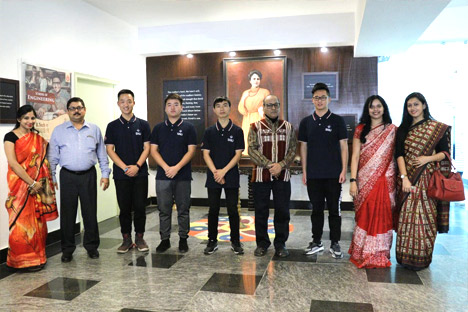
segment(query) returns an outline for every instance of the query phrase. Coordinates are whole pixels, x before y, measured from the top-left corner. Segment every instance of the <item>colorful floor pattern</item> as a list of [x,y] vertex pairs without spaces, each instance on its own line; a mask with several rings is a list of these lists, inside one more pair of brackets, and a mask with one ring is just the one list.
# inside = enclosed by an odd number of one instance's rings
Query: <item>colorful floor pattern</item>
[[[243,242],[255,241],[255,217],[251,216],[241,216],[240,241]],[[203,219],[190,223],[190,230],[189,235],[197,238],[203,240],[208,240],[208,219]],[[229,217],[219,217],[218,222],[218,241],[230,241],[230,236]],[[269,217],[268,222],[268,233],[270,238],[274,238],[275,234],[273,219]],[[291,223],[289,226],[289,233],[293,232],[294,227]]]

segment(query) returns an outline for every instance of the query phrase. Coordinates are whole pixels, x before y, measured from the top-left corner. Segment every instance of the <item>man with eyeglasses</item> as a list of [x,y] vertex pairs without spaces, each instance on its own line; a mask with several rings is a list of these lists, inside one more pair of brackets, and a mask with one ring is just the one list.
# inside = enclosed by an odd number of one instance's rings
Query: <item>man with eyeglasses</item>
[[301,121],[299,129],[298,139],[301,143],[300,151],[303,174],[303,182],[307,187],[308,195],[313,208],[311,218],[313,240],[304,252],[307,256],[325,250],[321,240],[323,232],[325,199],[327,203],[331,245],[329,250],[333,258],[342,258],[343,254],[339,244],[341,233],[341,213],[340,209],[341,185],[345,182],[348,159],[347,132],[344,120],[341,116],[332,113],[328,108],[330,101],[330,92],[325,83],[316,83],[312,91],[312,101],[315,107],[315,112]]
[[289,206],[291,191],[289,166],[295,156],[297,141],[293,127],[289,122],[279,119],[280,105],[278,97],[274,95],[268,95],[263,102],[265,118],[250,125],[248,137],[248,153],[255,165],[252,176],[255,213],[256,248],[254,255],[259,257],[265,255],[271,243],[268,234],[268,224],[270,195],[273,191],[273,200],[275,212],[274,218],[275,240],[274,238],[275,256],[283,258],[290,255],[285,244],[289,235],[289,225],[290,217]]
[[69,99],[66,106],[70,120],[56,127],[52,133],[49,146],[48,157],[55,186],[58,190],[55,173],[57,164],[61,165],[60,178],[60,215],[62,262],[69,262],[73,259],[72,255],[76,248],[74,230],[77,211],[78,197],[80,200],[81,210],[84,226],[83,246],[87,251],[89,257],[93,259],[99,258],[98,248],[100,243],[97,219],[97,178],[95,164],[99,162],[101,173],[100,185],[104,191],[108,188],[110,171],[109,164],[102,136],[99,127],[84,120],[86,112],[85,103],[81,98],[75,97]]

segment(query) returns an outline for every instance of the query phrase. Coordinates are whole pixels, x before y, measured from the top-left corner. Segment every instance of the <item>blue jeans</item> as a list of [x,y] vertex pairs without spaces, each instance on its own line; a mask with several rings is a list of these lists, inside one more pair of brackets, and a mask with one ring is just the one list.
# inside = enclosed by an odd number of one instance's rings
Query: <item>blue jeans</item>
[[257,182],[253,183],[253,189],[255,212],[255,220],[256,242],[258,247],[268,248],[271,244],[268,234],[269,200],[270,201],[270,193],[273,192],[273,200],[275,212],[274,217],[274,224],[275,234],[274,245],[275,249],[284,247],[289,235],[289,228],[290,214],[289,207],[291,191],[291,185],[289,181],[287,182],[275,180],[268,182]]
[[187,238],[190,228],[190,221],[189,214],[191,190],[191,181],[163,180],[156,180],[156,190],[160,222],[160,234],[162,240],[170,238],[172,214],[172,207],[175,202],[177,208],[178,216],[179,233],[180,238]]

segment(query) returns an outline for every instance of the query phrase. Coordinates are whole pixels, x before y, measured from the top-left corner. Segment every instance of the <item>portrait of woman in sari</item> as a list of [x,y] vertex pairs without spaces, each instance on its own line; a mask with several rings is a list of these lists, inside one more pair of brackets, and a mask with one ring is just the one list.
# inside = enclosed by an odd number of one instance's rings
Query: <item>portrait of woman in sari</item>
[[[243,116],[242,123],[242,127],[241,127],[244,132],[244,136],[245,146],[248,146],[248,133],[250,129],[250,124],[260,120],[263,118],[263,100],[270,94],[269,90],[264,88],[260,88],[260,84],[262,77],[262,73],[257,70],[251,70],[248,75],[249,81],[251,85],[251,88],[243,92],[238,106],[238,110]],[[243,154],[247,155],[247,149],[245,149]]]
[[402,121],[397,133],[396,156],[400,176],[398,190],[397,214],[395,218],[397,234],[396,249],[396,256],[398,263],[409,269],[420,270],[430,266],[437,232],[443,233],[448,231],[448,203],[435,200],[427,196],[427,190],[430,178],[439,162],[441,166],[441,172],[450,173],[450,168],[447,161],[443,161],[446,157],[444,152],[450,153],[450,127],[434,120],[430,114],[428,105],[424,96],[420,93],[415,92],[408,95],[405,101]]
[[46,158],[47,142],[37,132],[34,127],[36,119],[36,113],[31,105],[23,105],[17,112],[17,122],[13,130],[4,136],[4,148],[8,163],[7,182],[9,189],[6,206],[9,216],[9,245],[7,257],[7,266],[18,269],[26,269],[33,271],[42,269],[46,262],[45,243],[46,245],[47,227],[46,222],[53,220],[58,217],[53,183],[50,178],[49,164]]
[[390,256],[393,234],[393,211],[395,207],[396,183],[396,164],[394,158],[394,152],[397,127],[392,122],[387,104],[383,98],[377,95],[373,95],[366,100],[360,122],[356,128],[353,140],[353,149],[351,163],[350,194],[353,198],[355,209],[355,227],[351,244],[349,249],[350,261],[359,268],[383,268],[391,266]]

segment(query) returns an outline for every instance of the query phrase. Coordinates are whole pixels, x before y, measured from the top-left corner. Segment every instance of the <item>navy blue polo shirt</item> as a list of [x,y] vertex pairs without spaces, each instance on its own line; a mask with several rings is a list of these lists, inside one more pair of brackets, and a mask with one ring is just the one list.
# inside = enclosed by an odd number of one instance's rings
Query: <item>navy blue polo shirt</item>
[[[230,120],[226,127],[222,128],[221,124],[218,122],[214,125],[206,129],[204,135],[202,143],[202,150],[210,150],[210,156],[216,168],[221,169],[225,167],[232,159],[234,157],[237,150],[244,150],[245,146],[244,139],[243,130],[239,127],[233,124],[231,120]],[[228,171],[225,176],[225,184],[222,185],[215,182],[213,174],[208,168],[207,172],[207,177],[205,186],[208,188],[240,188],[239,179],[240,179],[238,165],[236,165]]]
[[[176,165],[184,156],[188,151],[188,145],[197,145],[196,132],[195,127],[190,123],[179,119],[173,125],[168,119],[156,125],[153,130],[151,136],[151,145],[157,145],[160,153],[164,161],[170,166]],[[191,162],[188,162],[177,174],[173,179],[169,179],[165,174],[164,170],[161,169],[157,171],[156,179],[165,180],[192,180],[191,171]]]
[[345,123],[342,117],[328,111],[320,118],[315,112],[301,121],[299,128],[298,140],[307,143],[307,179],[330,179],[334,178],[338,179],[342,169],[340,140],[347,139],[347,132]]
[[[150,127],[148,122],[138,118],[134,115],[129,121],[122,117],[118,118],[107,125],[104,141],[104,143],[114,145],[114,149],[116,153],[125,164],[130,165],[135,165],[143,152],[144,142],[150,142]],[[114,164],[113,167],[113,178],[117,180],[128,179],[132,178],[128,177],[121,168]],[[148,175],[148,168],[145,160],[138,173],[138,177]]]

